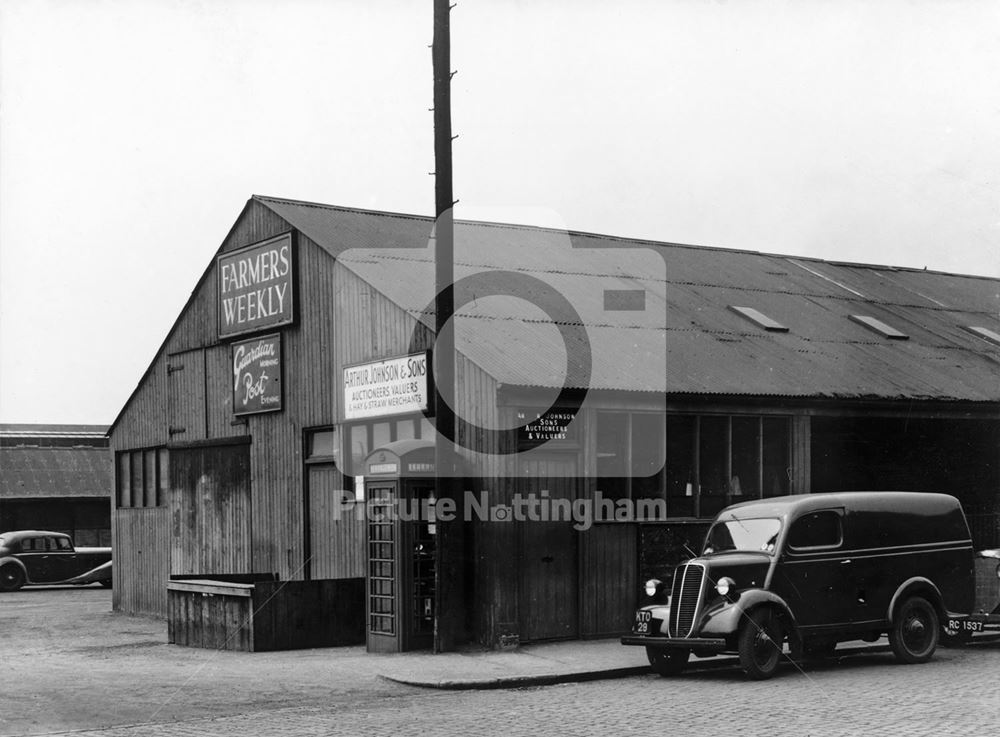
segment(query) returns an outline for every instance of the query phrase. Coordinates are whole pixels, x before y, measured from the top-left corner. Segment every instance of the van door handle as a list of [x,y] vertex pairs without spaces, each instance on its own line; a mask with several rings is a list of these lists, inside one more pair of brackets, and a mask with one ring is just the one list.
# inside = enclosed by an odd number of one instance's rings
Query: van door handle
[[850,559],[846,559],[841,561],[841,565],[846,565],[852,563],[852,560]]

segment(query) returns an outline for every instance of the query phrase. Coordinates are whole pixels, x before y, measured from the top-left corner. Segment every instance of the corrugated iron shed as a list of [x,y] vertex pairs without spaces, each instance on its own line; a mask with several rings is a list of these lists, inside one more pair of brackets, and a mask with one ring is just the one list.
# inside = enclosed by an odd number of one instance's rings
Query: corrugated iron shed
[[[505,385],[560,387],[566,374],[566,346],[540,305],[554,293],[564,295],[580,316],[567,321],[584,330],[594,359],[589,385],[580,367],[571,361],[568,384],[593,388],[685,394],[999,402],[1000,398],[1000,346],[968,331],[973,326],[1000,332],[1000,280],[887,266],[842,263],[763,253],[643,241],[522,226],[459,221],[455,226],[456,279],[491,271],[502,289],[523,286],[520,275],[535,277],[550,286],[528,293],[532,301],[487,295],[484,285],[474,286],[468,303],[460,308],[456,343],[462,352]],[[426,310],[433,298],[433,219],[326,206],[260,196],[256,198],[401,307],[430,323]],[[607,291],[643,291],[645,310],[606,310]],[[889,339],[850,319],[853,314],[872,317],[907,335],[906,339]],[[787,332],[771,332],[731,310],[732,306],[751,308],[788,328]],[[578,331],[570,331],[570,349],[576,355]]]
[[62,497],[107,497],[111,494],[113,465],[107,445],[106,426],[88,425],[5,425],[0,426],[0,499],[25,499]]

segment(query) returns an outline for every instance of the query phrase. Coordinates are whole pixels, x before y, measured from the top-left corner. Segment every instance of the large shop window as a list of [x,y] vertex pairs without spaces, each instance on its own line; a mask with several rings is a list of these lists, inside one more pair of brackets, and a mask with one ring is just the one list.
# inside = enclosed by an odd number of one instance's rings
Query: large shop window
[[139,450],[125,451],[117,453],[116,474],[117,508],[137,508],[162,506],[167,503],[169,484],[169,455],[167,449],[163,447]]
[[662,498],[664,462],[664,415],[656,413],[599,412],[597,419],[597,490],[607,499],[651,499]]
[[665,499],[668,517],[712,517],[729,504],[747,499],[785,495],[790,492],[790,418],[747,415],[664,415],[653,413],[599,412],[597,416],[597,488],[606,499]]
[[364,498],[363,465],[366,458],[372,450],[394,441],[408,439],[434,439],[434,425],[424,416],[415,416],[353,424],[344,426],[345,453],[347,457],[347,463],[343,465],[345,489],[353,489],[356,499],[360,500]]
[[666,491],[668,514],[672,517],[712,517],[729,504],[748,499],[786,495],[790,490],[790,418],[735,415],[668,415],[666,421]]

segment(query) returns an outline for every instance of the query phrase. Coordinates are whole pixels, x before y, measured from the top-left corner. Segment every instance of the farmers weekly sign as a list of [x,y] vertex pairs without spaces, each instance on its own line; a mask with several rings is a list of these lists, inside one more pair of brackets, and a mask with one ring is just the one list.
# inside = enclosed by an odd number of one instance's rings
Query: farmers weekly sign
[[232,365],[233,409],[234,415],[240,415],[280,410],[282,406],[281,347],[281,334],[273,334],[254,339],[232,343]]
[[292,323],[294,319],[293,285],[294,279],[294,252],[291,232],[272,239],[235,251],[219,255],[217,262],[218,286],[218,330],[220,339]]

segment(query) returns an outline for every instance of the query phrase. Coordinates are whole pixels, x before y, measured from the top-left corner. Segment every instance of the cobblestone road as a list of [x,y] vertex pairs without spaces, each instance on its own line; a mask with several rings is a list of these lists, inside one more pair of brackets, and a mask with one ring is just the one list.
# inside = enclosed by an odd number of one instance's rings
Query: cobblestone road
[[764,683],[748,682],[735,670],[694,673],[670,680],[648,675],[619,680],[515,690],[446,692],[416,691],[321,707],[286,708],[217,718],[74,732],[75,737],[186,737],[196,735],[395,735],[608,735],[631,734],[670,735],[767,735],[824,736],[885,735],[894,737],[995,734],[1000,727],[1000,644],[940,653],[933,663],[922,666],[899,666],[887,655],[867,655],[799,672],[790,667],[775,679]]
[[[692,672],[671,680],[650,676],[528,689],[456,692],[416,689],[376,680],[369,668],[370,656],[338,656],[334,670],[317,662],[322,650],[285,655],[265,661],[273,671],[245,675],[239,685],[226,684],[227,655],[150,643],[140,624],[130,618],[134,642],[131,648],[97,654],[96,642],[67,651],[81,659],[33,678],[31,668],[49,668],[58,655],[54,644],[26,654],[0,644],[0,735],[71,734],[75,737],[129,737],[367,735],[615,735],[626,734],[695,737],[702,735],[792,735],[982,736],[1000,731],[1000,642],[979,642],[964,650],[939,650],[931,663],[919,666],[898,666],[887,653],[856,656],[802,670],[789,666],[769,682],[749,682],[735,669]],[[127,701],[139,688],[152,689],[149,673],[161,674],[166,681],[211,655],[217,669],[152,715],[128,720]],[[76,729],[58,725],[51,712],[83,713],[83,699],[105,709],[112,727],[94,728],[99,722],[78,722]],[[112,677],[117,662],[127,662],[131,679]],[[296,663],[302,664],[297,681],[294,676]],[[3,625],[19,621],[8,616]]]

